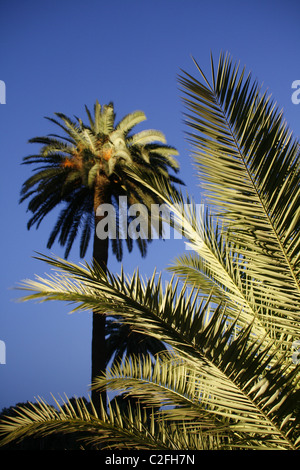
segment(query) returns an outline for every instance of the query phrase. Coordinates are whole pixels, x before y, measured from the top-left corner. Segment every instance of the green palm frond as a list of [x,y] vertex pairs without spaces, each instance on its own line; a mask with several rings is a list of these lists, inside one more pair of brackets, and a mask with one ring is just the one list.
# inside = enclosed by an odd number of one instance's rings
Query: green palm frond
[[133,127],[147,119],[143,111],[136,111],[132,113],[131,113],[126,116],[116,125],[116,129],[118,129],[122,131],[122,133],[127,134],[131,131]]
[[145,145],[150,143],[154,141],[157,141],[162,143],[166,143],[166,139],[163,133],[159,131],[153,130],[145,130],[143,131],[139,131],[141,132],[135,134],[128,139],[131,146],[140,145]]
[[62,128],[67,135],[68,135],[72,142],[85,144],[85,137],[82,131],[82,126],[80,122],[73,120],[64,114],[64,113],[59,112],[54,114],[61,120],[59,121],[56,119],[50,118],[46,118],[55,124]]
[[252,83],[251,73],[245,79],[245,68],[240,72],[238,65],[234,65],[230,56],[221,54],[216,71],[212,60],[212,79],[211,84],[197,64],[202,82],[187,74],[179,78],[185,93],[184,99],[188,112],[186,119],[190,129],[189,136],[198,173],[206,198],[227,223],[231,239],[235,240],[241,254],[245,255],[248,261],[247,270],[264,285],[268,284],[273,296],[270,302],[285,309],[287,295],[298,311],[300,304],[300,293],[299,272],[300,232],[299,143],[293,136],[275,105],[256,83]]
[[[50,136],[46,136],[42,137],[36,137],[29,140],[29,143],[35,143],[44,145],[40,150],[40,155],[44,157],[48,157],[52,155],[56,156],[55,155],[60,152],[63,154],[67,154],[72,155],[73,153],[73,147],[69,144],[58,139]],[[24,163],[28,162],[29,157],[24,157]],[[41,158],[40,161],[45,162],[45,158]]]
[[107,105],[102,106],[101,115],[101,117],[99,121],[99,129],[100,133],[108,136],[113,130],[114,128],[115,113],[113,103],[110,103]]
[[[98,134],[100,133],[101,111],[102,108],[97,99],[96,102],[94,106],[94,123],[92,118],[93,125],[92,127],[95,133]],[[91,112],[87,111],[89,116],[90,118],[90,113]],[[87,107],[86,108],[87,110]]]

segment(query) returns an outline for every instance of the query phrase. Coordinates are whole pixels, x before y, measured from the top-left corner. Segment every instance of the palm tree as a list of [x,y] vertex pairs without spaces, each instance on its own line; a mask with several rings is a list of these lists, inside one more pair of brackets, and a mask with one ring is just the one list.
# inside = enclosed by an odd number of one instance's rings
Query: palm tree
[[[57,119],[47,118],[65,132],[62,137],[54,134],[44,137],[35,137],[29,142],[42,144],[39,154],[23,158],[24,164],[35,165],[35,173],[23,183],[20,202],[30,199],[27,209],[33,214],[28,223],[28,230],[33,226],[38,227],[47,214],[57,207],[63,205],[58,216],[57,221],[49,237],[47,247],[51,248],[57,237],[60,244],[65,247],[65,257],[67,258],[76,237],[80,234],[80,256],[84,258],[91,236],[93,236],[93,261],[106,271],[110,239],[112,250],[117,259],[121,261],[123,253],[122,243],[125,239],[128,250],[132,251],[133,241],[127,232],[127,227],[131,220],[131,217],[121,218],[121,210],[125,211],[134,204],[141,203],[149,209],[152,203],[158,203],[159,199],[128,175],[128,169],[139,168],[146,174],[154,172],[161,175],[169,184],[182,183],[179,179],[169,173],[170,169],[178,173],[179,165],[174,157],[179,152],[167,145],[163,134],[155,130],[145,130],[132,134],[133,127],[145,120],[145,114],[140,110],[125,116],[119,123],[115,124],[115,113],[113,104],[102,106],[97,101],[94,107],[94,116],[86,106],[88,125],[84,124],[80,118],[71,119],[62,113],[56,113]],[[93,314],[92,351],[92,381],[100,372],[104,371],[107,363],[105,316]],[[101,223],[105,226],[107,217],[102,209],[108,204],[116,211],[115,225],[115,236],[110,237],[109,230],[99,236],[97,229]],[[136,242],[143,257],[146,253],[147,243],[151,241],[151,234],[141,233]],[[125,220],[126,226],[122,226],[118,219]],[[123,208],[118,204],[122,198]],[[159,228],[159,235],[163,234]]]
[[[259,87],[241,72],[228,55],[221,54],[217,70],[212,62],[212,79],[211,84],[200,68],[200,80],[187,75],[180,78],[185,90],[194,156],[205,195],[212,200],[212,210],[205,208],[200,217],[193,202],[171,192],[156,175],[143,180],[144,184],[161,197],[174,213],[173,223],[176,229],[184,232],[191,251],[175,260],[173,267],[174,280],[165,285],[155,274],[146,281],[136,272],[130,277],[102,272],[89,266],[80,267],[66,261],[47,257],[40,258],[59,270],[56,276],[25,282],[22,287],[30,292],[25,299],[63,300],[78,304],[75,309],[96,309],[100,314],[111,310],[138,333],[148,333],[166,344],[167,353],[158,353],[154,361],[151,355],[132,355],[107,370],[103,376],[96,378],[95,388],[119,391],[130,398],[126,411],[116,403],[97,415],[78,400],[76,407],[67,404],[63,414],[60,404],[55,412],[44,402],[38,402],[35,413],[20,412],[18,419],[5,419],[0,426],[4,443],[25,436],[43,433],[84,431],[88,443],[114,448],[194,450],[207,449],[300,449],[300,421],[299,360],[295,359],[292,346],[298,345],[300,236],[299,223],[299,144],[268,97],[261,95]],[[137,171],[135,177],[137,181],[142,177]],[[219,214],[216,220],[213,209]]]

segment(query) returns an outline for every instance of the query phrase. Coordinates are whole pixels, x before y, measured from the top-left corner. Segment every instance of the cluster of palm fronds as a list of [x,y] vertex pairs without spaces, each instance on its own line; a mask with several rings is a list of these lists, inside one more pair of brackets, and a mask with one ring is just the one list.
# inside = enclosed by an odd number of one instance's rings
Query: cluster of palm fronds
[[198,66],[199,81],[186,73],[179,79],[185,93],[189,133],[198,175],[202,186],[203,204],[209,203],[210,210],[204,209],[200,216],[190,198],[175,194],[156,176],[142,182],[159,195],[173,213],[172,223],[175,229],[182,231],[191,250],[177,259],[171,269],[175,275],[166,286],[156,273],[149,279],[143,279],[137,271],[130,278],[122,272],[117,276],[88,265],[83,267],[58,259],[40,256],[57,271],[51,276],[26,282],[22,287],[31,291],[25,299],[62,300],[76,304],[75,309],[96,311],[114,317],[130,330],[157,340],[166,345],[166,351],[153,355],[125,355],[114,362],[105,375],[98,378],[94,385],[97,389],[117,391],[123,395],[122,407],[117,398],[98,416],[79,400],[77,406],[60,407],[55,411],[42,401],[35,411],[20,410],[19,416],[2,422],[3,443],[28,435],[58,432],[82,432],[88,444],[110,448],[161,449],[297,449],[300,445],[300,422],[299,361],[292,360],[293,345],[299,338],[300,286],[299,281],[300,259],[300,237],[299,144],[290,132],[276,106],[227,55],[221,55],[216,69],[213,63],[211,84]]

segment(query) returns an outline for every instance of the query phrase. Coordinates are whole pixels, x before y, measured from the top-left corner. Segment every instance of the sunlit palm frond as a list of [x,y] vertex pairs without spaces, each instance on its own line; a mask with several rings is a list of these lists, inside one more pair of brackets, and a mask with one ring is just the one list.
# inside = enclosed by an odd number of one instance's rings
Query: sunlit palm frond
[[84,401],[80,399],[76,400],[75,408],[69,400],[64,401],[62,406],[55,398],[54,400],[57,407],[48,405],[43,399],[39,398],[36,403],[31,403],[28,405],[23,405],[15,408],[15,415],[2,418],[0,422],[0,434],[2,438],[0,443],[1,447],[13,441],[19,442],[26,437],[39,436],[43,437],[55,433],[71,433],[75,432],[80,433],[91,432],[97,434],[99,426],[97,414],[92,405],[88,408]]
[[142,122],[146,120],[146,117],[143,111],[136,111],[132,113],[131,113],[126,116],[116,125],[116,129],[119,129],[126,135],[131,131],[133,127]]
[[189,135],[201,185],[207,199],[228,224],[231,238],[236,240],[239,251],[248,259],[248,271],[264,285],[268,285],[272,294],[269,302],[286,309],[288,315],[293,304],[299,312],[300,298],[299,267],[300,231],[299,143],[293,136],[275,105],[256,83],[252,83],[251,73],[245,79],[245,68],[240,72],[238,65],[234,64],[230,56],[221,54],[216,71],[212,60],[212,77],[211,84],[197,64],[200,75],[200,81],[186,73],[179,79],[185,94],[184,99],[187,109],[187,124],[190,129]]
[[[163,355],[153,364],[151,357],[128,357],[123,363],[108,370],[106,376],[96,379],[95,384],[96,389],[108,386],[113,390],[118,390],[148,406],[160,409],[161,416],[167,421],[174,422],[185,426],[185,428],[203,434],[226,436],[228,446],[273,448],[271,447],[293,448],[293,437],[297,435],[300,420],[290,417],[294,413],[284,415],[287,411],[286,405],[290,406],[290,411],[295,408],[295,400],[299,394],[292,392],[288,398],[282,399],[281,392],[293,389],[291,385],[294,373],[282,379],[280,368],[259,379],[261,373],[268,363],[268,351],[259,351],[258,345],[247,348],[245,339],[247,332],[237,336],[228,347],[224,344],[224,352],[220,353],[220,347],[207,347],[206,356],[214,351],[215,357],[209,358],[215,367],[214,371],[209,366],[190,361],[186,362],[181,355],[174,355],[170,358]],[[278,385],[284,386],[278,390]],[[282,420],[277,421],[278,415]]]

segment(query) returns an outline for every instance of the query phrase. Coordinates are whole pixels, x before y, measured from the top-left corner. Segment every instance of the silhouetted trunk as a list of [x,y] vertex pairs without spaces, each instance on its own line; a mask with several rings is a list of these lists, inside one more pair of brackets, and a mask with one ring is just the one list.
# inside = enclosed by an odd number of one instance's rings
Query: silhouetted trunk
[[[92,341],[92,365],[91,378],[93,383],[95,378],[105,372],[107,364],[107,356],[105,334],[106,336],[106,316],[95,312],[93,312]],[[97,224],[102,220],[104,216],[97,216],[96,212],[99,205],[103,204],[107,202],[107,193],[109,182],[105,176],[98,175],[96,183],[98,187],[95,191],[94,205],[95,219],[95,226],[93,250],[93,258],[106,273],[107,267],[109,242],[109,238],[103,239],[98,238],[96,231]],[[100,395],[105,408],[107,404],[107,395],[106,391],[101,393],[97,391],[92,390],[92,401],[98,413],[100,412]]]

